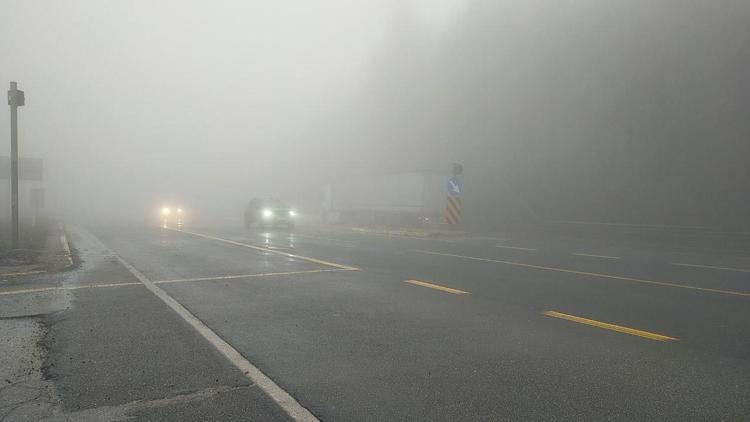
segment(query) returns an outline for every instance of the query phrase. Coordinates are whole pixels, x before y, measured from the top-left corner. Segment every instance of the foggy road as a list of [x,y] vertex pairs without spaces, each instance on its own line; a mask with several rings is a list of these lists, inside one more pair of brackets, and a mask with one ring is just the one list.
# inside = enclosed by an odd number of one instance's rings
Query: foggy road
[[[289,409],[276,406],[264,387],[254,387],[203,333],[157,298],[124,265],[168,295],[293,398],[320,420],[633,419],[740,419],[748,413],[750,325],[750,260],[747,250],[718,254],[681,245],[608,246],[596,239],[543,236],[419,238],[320,228],[262,231],[223,227],[186,227],[182,231],[146,226],[134,228],[99,226],[75,230],[73,237],[84,264],[69,281],[51,289],[67,288],[75,297],[76,311],[94,315],[103,338],[116,338],[117,354],[100,338],[81,337],[56,323],[52,330],[58,344],[50,349],[54,371],[77,373],[58,380],[64,406],[70,410],[123,405],[211,387],[227,399],[198,401],[202,417],[285,419]],[[67,362],[71,349],[90,347],[101,353],[94,368]],[[138,414],[147,420],[185,417],[167,405],[157,403]],[[2,294],[13,294],[10,286]]]
[[0,421],[356,421],[591,420],[750,421],[750,29],[750,0],[693,1],[403,0],[299,2],[177,0],[112,2],[77,0],[0,2],[0,81],[8,92],[0,117]]

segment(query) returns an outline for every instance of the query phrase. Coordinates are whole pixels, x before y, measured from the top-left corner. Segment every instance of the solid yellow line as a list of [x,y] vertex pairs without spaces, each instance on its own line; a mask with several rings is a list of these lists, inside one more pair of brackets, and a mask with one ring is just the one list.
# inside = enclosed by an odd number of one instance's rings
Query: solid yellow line
[[13,290],[0,292],[0,296],[20,294],[45,292],[52,291],[63,291],[85,289],[98,288],[121,287],[126,286],[141,285],[141,282],[125,282],[121,283],[94,284],[84,285],[56,287],[52,287],[28,289]]
[[[290,275],[316,273],[339,271],[346,271],[341,269],[316,269],[318,270],[294,271],[286,272],[264,273],[223,276],[182,279],[163,280],[152,282],[155,284],[208,281],[215,281],[272,276]],[[65,291],[85,289],[119,287],[139,285],[144,285],[140,282],[122,282],[120,283],[111,283],[50,287],[4,291],[0,291],[0,296],[30,293],[35,293],[53,291]]]
[[45,273],[47,272],[44,270],[37,270],[35,271],[20,272],[10,273],[0,274],[0,278],[7,277],[23,276],[27,275],[31,275]]
[[672,283],[647,280],[633,278],[606,274],[578,271],[560,268],[535,265],[509,261],[482,258],[460,255],[443,253],[414,249],[410,249],[410,251],[419,253],[454,257],[472,260],[497,263],[541,270],[575,274],[596,277],[620,280],[666,287],[680,288],[701,291],[739,296],[750,297],[750,293],[715,289],[683,285]]
[[414,280],[406,280],[403,282],[407,283],[420,286],[442,291],[449,293],[456,294],[468,294],[469,292],[464,291],[443,286],[435,284],[422,281]]
[[167,229],[170,230],[177,231],[183,233],[205,238],[238,246],[245,247],[269,253],[296,259],[333,267],[344,270],[357,271],[360,269],[359,268],[338,264],[314,258],[283,252],[262,247],[221,238],[194,232],[183,230]]
[[44,291],[60,290],[60,288],[55,287],[52,287],[48,288],[44,288],[26,289],[18,290],[4,291],[0,292],[0,296],[20,294],[27,293],[46,292]]
[[672,337],[622,326],[598,321],[553,311],[546,311],[542,313],[548,316],[571,321],[614,331],[663,342],[670,341],[677,341],[678,339]]
[[288,275],[293,275],[315,273],[341,271],[346,271],[341,269],[318,269],[314,270],[295,271],[283,272],[262,273],[254,274],[248,274],[224,276],[206,277],[196,278],[176,279],[153,281],[154,284],[175,283],[189,282],[206,281],[217,281],[237,279],[262,277]]

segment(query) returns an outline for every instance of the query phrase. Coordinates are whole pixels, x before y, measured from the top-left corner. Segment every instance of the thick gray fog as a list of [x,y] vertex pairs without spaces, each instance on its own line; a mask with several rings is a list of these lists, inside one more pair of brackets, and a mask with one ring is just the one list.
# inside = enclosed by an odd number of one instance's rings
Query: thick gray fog
[[[0,82],[15,80],[26,93],[27,105],[20,110],[21,155],[44,158],[48,208],[76,216],[112,215],[139,218],[165,202],[179,202],[206,215],[238,219],[244,204],[254,195],[273,195],[307,206],[317,201],[323,184],[355,174],[433,169],[448,171],[453,162],[464,163],[466,223],[488,227],[535,219],[746,228],[750,217],[750,24],[750,2],[740,0],[710,2],[658,1],[341,0],[309,1],[52,1],[0,1]],[[0,113],[0,155],[8,155],[8,111]]]

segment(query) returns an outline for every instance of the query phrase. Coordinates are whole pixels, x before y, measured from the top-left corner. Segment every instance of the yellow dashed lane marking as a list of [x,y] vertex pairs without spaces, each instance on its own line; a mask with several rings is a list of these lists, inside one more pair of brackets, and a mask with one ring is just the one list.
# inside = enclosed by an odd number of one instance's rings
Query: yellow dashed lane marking
[[439,285],[422,281],[416,280],[405,280],[404,282],[410,284],[429,288],[449,293],[458,295],[463,294],[468,294],[469,292],[464,291]]
[[588,325],[600,328],[627,334],[646,338],[652,340],[664,342],[671,341],[676,341],[679,339],[663,335],[622,326],[598,321],[571,315],[553,311],[546,311],[542,314],[552,317],[566,320]]

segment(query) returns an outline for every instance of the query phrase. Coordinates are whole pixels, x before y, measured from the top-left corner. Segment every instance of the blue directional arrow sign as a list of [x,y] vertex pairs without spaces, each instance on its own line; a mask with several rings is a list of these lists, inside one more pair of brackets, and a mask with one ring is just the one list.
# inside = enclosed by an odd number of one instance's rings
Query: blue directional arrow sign
[[451,196],[460,196],[462,192],[462,183],[460,179],[456,177],[453,177],[448,180],[448,184],[447,186],[448,190],[448,194]]

